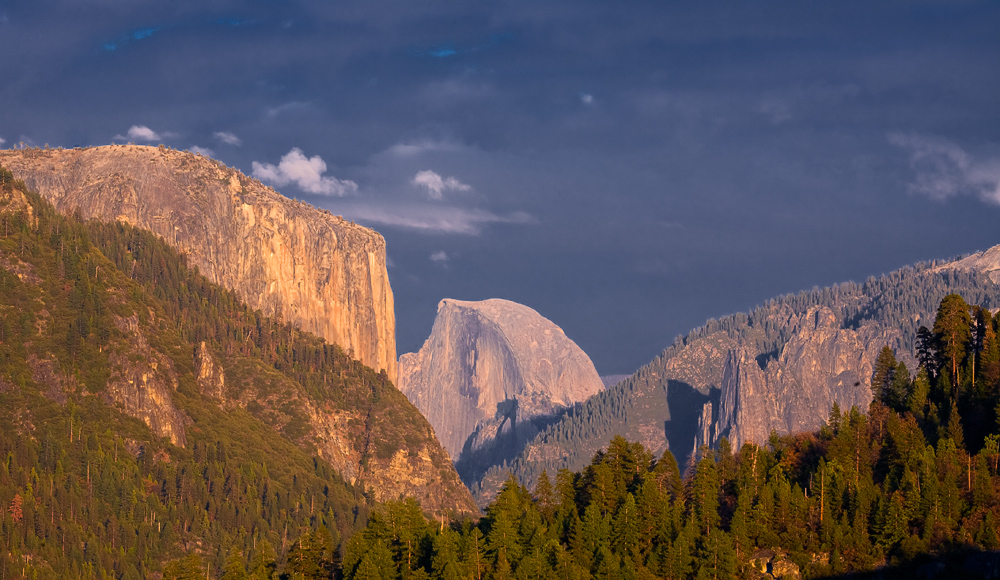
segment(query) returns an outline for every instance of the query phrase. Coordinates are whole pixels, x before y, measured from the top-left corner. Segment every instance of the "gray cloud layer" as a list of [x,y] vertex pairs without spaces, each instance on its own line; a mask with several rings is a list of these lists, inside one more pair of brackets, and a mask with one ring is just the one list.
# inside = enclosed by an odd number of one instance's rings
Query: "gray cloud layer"
[[996,232],[1000,150],[1000,39],[996,34],[1000,5],[990,0],[805,3],[791,0],[757,3],[568,2],[336,2],[137,2],[13,0],[0,10],[0,133],[6,144],[92,145],[119,139],[196,148],[273,184],[282,191],[379,229],[388,238],[401,353],[417,349],[427,335],[439,298],[509,298],[529,305],[559,324],[592,356],[601,373],[630,372],[659,352],[675,336],[713,316],[748,308],[776,294],[872,275],[921,259],[949,256],[999,243]]

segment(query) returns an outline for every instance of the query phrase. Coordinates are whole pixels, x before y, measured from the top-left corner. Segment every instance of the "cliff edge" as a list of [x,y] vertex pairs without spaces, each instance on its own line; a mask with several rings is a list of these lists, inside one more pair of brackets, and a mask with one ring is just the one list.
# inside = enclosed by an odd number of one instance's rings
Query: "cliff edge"
[[0,150],[0,163],[63,212],[80,211],[81,217],[123,221],[154,232],[183,253],[210,280],[236,292],[249,306],[269,316],[278,316],[300,328],[340,345],[369,367],[384,370],[394,383],[397,377],[393,296],[386,270],[385,240],[380,234],[322,210],[284,197],[260,182],[207,157],[163,147],[112,145],[71,150]]

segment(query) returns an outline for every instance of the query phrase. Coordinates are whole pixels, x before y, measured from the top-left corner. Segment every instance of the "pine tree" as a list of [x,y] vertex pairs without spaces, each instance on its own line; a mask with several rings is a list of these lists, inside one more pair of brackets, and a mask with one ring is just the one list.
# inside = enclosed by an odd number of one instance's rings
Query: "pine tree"
[[959,369],[961,361],[965,354],[971,338],[971,317],[969,311],[969,306],[959,294],[949,294],[942,301],[939,307],[933,330],[937,341],[940,346],[940,352],[948,363],[953,392],[951,397],[955,396],[954,389],[959,385]]
[[886,344],[880,351],[875,362],[871,386],[873,400],[879,401],[885,404],[889,404],[890,394],[891,388],[898,363],[891,347]]
[[919,420],[923,420],[926,415],[926,409],[931,388],[930,381],[927,369],[922,365],[918,371],[916,376],[911,383],[907,399],[907,409]]
[[634,560],[638,554],[639,534],[639,518],[634,496],[629,492],[616,513],[611,525],[612,535],[612,548],[615,553]]
[[892,379],[888,388],[886,400],[887,405],[894,410],[899,412],[906,411],[908,404],[908,396],[910,389],[911,381],[909,371],[904,362],[900,361],[894,370]]
[[434,578],[438,580],[459,580],[461,576],[460,566],[458,558],[458,542],[457,533],[449,529],[445,529],[434,538],[433,545],[432,572]]
[[243,557],[239,552],[234,550],[230,554],[226,560],[221,580],[249,580],[250,577],[244,566]]
[[543,516],[547,522],[551,522],[557,507],[555,494],[549,478],[546,471],[543,470],[536,484],[534,498],[539,511]]
[[692,496],[695,516],[699,526],[699,533],[708,537],[718,524],[719,518],[718,510],[719,506],[719,479],[713,454],[703,447],[701,460],[697,464],[693,485]]

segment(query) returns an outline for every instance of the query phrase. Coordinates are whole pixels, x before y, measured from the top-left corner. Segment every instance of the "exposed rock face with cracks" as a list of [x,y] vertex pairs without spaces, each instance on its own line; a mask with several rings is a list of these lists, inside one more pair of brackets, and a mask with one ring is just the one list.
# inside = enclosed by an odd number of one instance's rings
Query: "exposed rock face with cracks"
[[695,445],[716,445],[721,437],[727,437],[736,449],[745,442],[765,443],[773,430],[780,435],[817,430],[824,425],[834,402],[846,410],[854,406],[866,410],[872,399],[871,382],[875,360],[882,346],[898,340],[899,331],[867,324],[855,330],[841,327],[833,311],[825,307],[813,307],[805,314],[777,359],[770,361],[763,370],[749,350],[741,346],[730,351],[722,375],[719,403],[714,409],[711,402],[705,403]]
[[380,234],[322,210],[285,198],[256,180],[207,157],[164,148],[126,145],[64,150],[0,150],[0,163],[63,212],[79,210],[84,218],[122,221],[153,231],[180,250],[211,280],[236,292],[250,307],[280,318],[343,347],[368,366],[385,372],[395,382],[396,368],[394,304],[386,270],[384,239]]
[[405,354],[401,357],[399,387],[430,421],[439,439],[451,455],[464,478],[517,453],[545,422],[561,410],[602,390],[603,384],[588,356],[553,323],[526,306],[500,299],[471,302],[446,299],[441,301],[431,334],[418,353]]

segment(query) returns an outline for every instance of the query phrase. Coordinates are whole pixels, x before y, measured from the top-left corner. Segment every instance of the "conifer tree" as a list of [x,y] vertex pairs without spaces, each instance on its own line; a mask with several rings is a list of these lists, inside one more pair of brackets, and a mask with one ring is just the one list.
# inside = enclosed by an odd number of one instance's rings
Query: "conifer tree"
[[540,512],[544,517],[546,521],[551,521],[555,513],[557,506],[555,492],[546,471],[543,470],[537,481],[535,489],[534,498],[537,506]]
[[940,347],[940,352],[944,359],[948,361],[948,368],[953,391],[952,399],[955,395],[954,390],[959,384],[959,368],[971,338],[971,317],[969,311],[969,306],[959,294],[950,294],[941,301],[933,328],[936,340]]
[[876,359],[873,371],[871,386],[873,400],[881,401],[884,404],[888,404],[891,388],[898,363],[891,347],[886,344],[880,351]]
[[710,535],[719,522],[719,502],[718,498],[719,490],[719,479],[713,454],[706,448],[702,448],[702,459],[697,464],[692,492],[692,499],[695,517],[698,524],[699,533],[706,536]]

